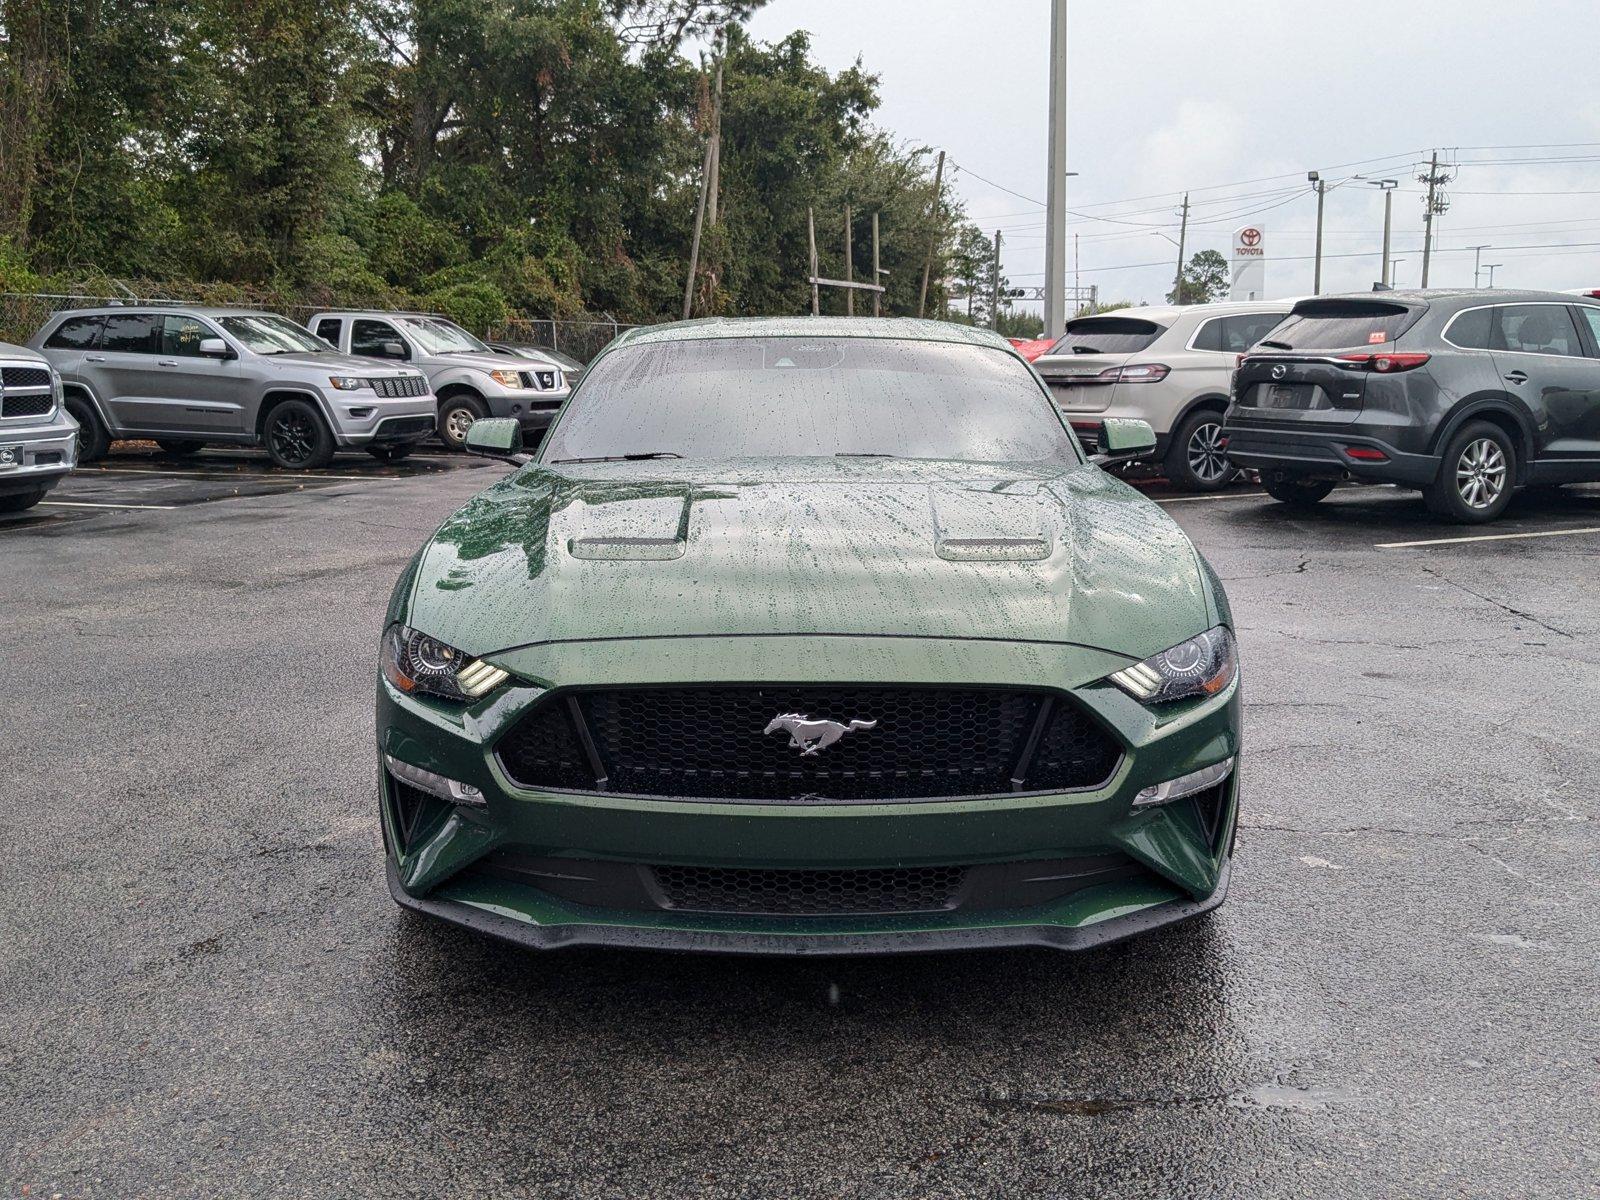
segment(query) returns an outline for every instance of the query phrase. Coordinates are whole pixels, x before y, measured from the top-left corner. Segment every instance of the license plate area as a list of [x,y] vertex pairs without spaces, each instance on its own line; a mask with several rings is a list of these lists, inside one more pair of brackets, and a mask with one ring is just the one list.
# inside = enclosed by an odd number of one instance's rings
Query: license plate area
[[1254,388],[1254,406],[1263,410],[1292,411],[1303,411],[1319,407],[1320,389],[1315,384],[1299,383],[1261,383]]
[[23,445],[8,445],[0,444],[0,472],[22,467],[24,449]]

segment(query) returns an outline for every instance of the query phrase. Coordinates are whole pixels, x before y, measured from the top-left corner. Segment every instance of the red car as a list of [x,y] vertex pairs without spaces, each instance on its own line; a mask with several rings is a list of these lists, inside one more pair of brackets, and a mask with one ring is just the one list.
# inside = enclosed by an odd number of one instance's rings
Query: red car
[[1007,338],[1009,342],[1022,356],[1025,360],[1031,362],[1048,351],[1056,339],[1037,339]]

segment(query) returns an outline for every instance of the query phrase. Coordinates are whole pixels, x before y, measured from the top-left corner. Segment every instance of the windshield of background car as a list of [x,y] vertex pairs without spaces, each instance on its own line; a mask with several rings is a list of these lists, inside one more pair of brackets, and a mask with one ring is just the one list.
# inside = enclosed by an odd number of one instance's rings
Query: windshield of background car
[[329,353],[329,345],[300,326],[282,317],[263,314],[244,316],[226,316],[217,319],[217,323],[232,337],[254,353],[266,355],[293,353]]
[[488,346],[460,327],[448,322],[427,318],[404,318],[400,321],[426,354],[470,353],[494,354]]
[[910,340],[772,337],[674,341],[618,349],[591,363],[541,456],[543,462],[628,455],[673,454],[688,459],[856,455],[968,461],[1082,461],[1055,408],[1028,367],[1008,353],[980,347]]
[[1268,349],[1312,350],[1345,348],[1376,344],[1394,340],[1415,320],[1419,312],[1403,305],[1365,301],[1317,301],[1297,306],[1283,322],[1269,333],[1260,345]]
[[1166,328],[1148,320],[1125,317],[1106,316],[1081,318],[1068,322],[1064,335],[1051,346],[1048,353],[1052,355],[1136,353],[1148,347]]

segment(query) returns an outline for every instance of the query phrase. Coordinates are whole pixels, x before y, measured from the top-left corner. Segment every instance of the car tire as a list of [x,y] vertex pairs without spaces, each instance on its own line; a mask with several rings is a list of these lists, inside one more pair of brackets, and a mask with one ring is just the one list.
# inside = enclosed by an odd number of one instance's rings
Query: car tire
[[204,448],[204,443],[196,440],[182,439],[156,439],[156,443],[163,453],[173,456],[182,457],[192,455]]
[[466,430],[475,421],[488,416],[488,408],[479,398],[467,394],[457,394],[441,402],[439,409],[437,436],[447,448],[459,450],[464,448]]
[[1295,476],[1277,476],[1263,472],[1262,485],[1269,496],[1281,503],[1293,508],[1310,508],[1325,498],[1334,489],[1335,481],[1324,479],[1312,479]]
[[1511,438],[1498,426],[1481,420],[1468,423],[1449,440],[1443,453],[1438,479],[1423,489],[1424,501],[1431,512],[1448,520],[1465,524],[1478,524],[1496,520],[1504,511],[1514,494],[1517,471],[1516,451]]
[[47,493],[47,489],[39,488],[28,491],[0,494],[0,513],[15,513],[24,511],[31,508],[39,503]]
[[64,408],[79,424],[77,461],[82,463],[95,461],[105,456],[110,444],[109,434],[89,401],[73,393],[65,399]]
[[1188,415],[1174,431],[1164,463],[1165,476],[1174,487],[1187,492],[1215,492],[1227,486],[1236,473],[1218,444],[1222,435],[1223,415],[1214,409],[1201,409]]
[[388,463],[400,461],[412,453],[413,447],[409,445],[379,445],[367,447],[367,453],[380,462]]
[[318,469],[325,466],[332,460],[335,448],[332,435],[317,408],[309,400],[289,399],[278,404],[268,413],[263,429],[262,443],[270,459],[279,468],[294,470]]

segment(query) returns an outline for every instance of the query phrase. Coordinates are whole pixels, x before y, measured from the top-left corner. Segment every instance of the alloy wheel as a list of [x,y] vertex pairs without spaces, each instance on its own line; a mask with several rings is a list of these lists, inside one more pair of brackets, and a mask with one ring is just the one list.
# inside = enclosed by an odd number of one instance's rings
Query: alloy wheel
[[309,461],[314,454],[315,433],[310,420],[305,414],[297,411],[289,411],[274,416],[270,436],[272,447],[283,460],[293,463]]
[[1196,477],[1206,484],[1214,483],[1223,477],[1230,469],[1222,447],[1222,425],[1215,422],[1206,422],[1197,426],[1191,435],[1186,450],[1189,468]]
[[1470,442],[1463,450],[1456,466],[1456,486],[1461,499],[1470,509],[1481,510],[1491,508],[1506,488],[1507,466],[1505,456],[1500,446],[1490,438],[1480,438]]

